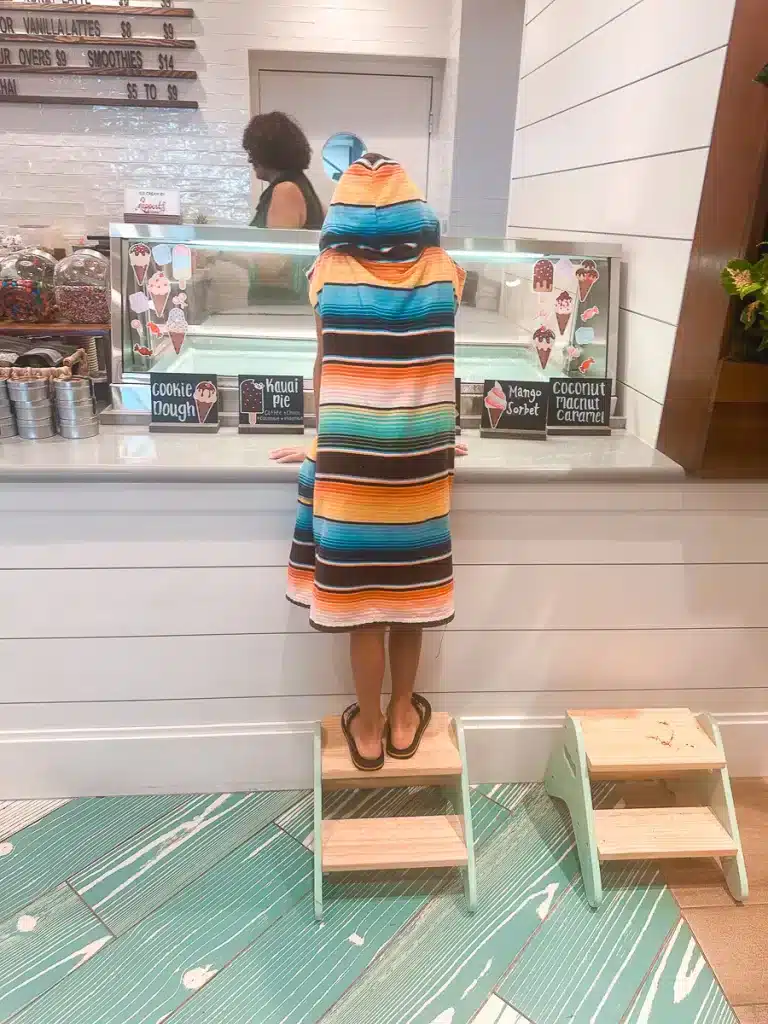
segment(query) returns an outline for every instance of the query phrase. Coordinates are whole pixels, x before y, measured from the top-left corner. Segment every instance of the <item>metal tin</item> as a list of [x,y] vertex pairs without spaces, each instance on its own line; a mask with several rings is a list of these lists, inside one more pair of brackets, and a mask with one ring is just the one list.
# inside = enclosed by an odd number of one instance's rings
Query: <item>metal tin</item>
[[53,382],[57,401],[65,401],[69,400],[80,401],[87,397],[93,397],[93,387],[90,378],[84,377],[75,377],[71,378],[57,379]]
[[53,422],[45,423],[18,423],[18,435],[23,438],[32,440],[49,438],[55,436],[56,432]]
[[85,403],[72,404],[64,406],[57,406],[57,415],[60,422],[81,422],[87,420],[95,419],[95,410],[92,402],[83,402]]
[[16,417],[19,422],[41,422],[47,420],[53,421],[53,410],[50,403],[36,405],[26,404],[17,405],[15,411]]
[[7,383],[9,396],[16,402],[21,401],[40,401],[46,399],[50,399],[50,389],[48,381],[44,379],[32,379],[18,380],[10,379]]
[[99,433],[99,423],[97,419],[75,423],[60,422],[60,432],[63,437],[70,439],[82,439],[94,436]]
[[17,432],[16,420],[12,417],[8,418],[0,418],[0,438],[8,438],[17,436],[18,430]]

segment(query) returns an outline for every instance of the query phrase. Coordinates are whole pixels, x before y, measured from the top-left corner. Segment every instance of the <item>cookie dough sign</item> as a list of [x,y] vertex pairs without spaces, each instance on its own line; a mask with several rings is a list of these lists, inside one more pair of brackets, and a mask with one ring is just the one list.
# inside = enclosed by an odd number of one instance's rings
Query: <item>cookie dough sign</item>
[[151,407],[150,431],[173,431],[214,432],[219,429],[219,400],[217,376],[180,373],[150,373]]

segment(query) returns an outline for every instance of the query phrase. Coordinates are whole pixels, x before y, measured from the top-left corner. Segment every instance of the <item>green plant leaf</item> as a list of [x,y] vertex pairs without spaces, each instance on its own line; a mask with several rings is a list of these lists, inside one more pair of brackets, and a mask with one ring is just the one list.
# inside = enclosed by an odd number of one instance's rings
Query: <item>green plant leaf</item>
[[740,320],[747,328],[751,328],[755,323],[760,309],[760,305],[759,301],[754,301],[745,307],[741,314]]

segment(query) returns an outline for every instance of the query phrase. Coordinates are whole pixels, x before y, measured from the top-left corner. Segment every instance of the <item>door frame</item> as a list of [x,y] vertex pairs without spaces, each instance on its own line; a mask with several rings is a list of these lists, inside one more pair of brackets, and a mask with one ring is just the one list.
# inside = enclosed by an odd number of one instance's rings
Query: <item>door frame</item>
[[[250,116],[261,113],[260,84],[260,72],[345,74],[426,78],[431,79],[431,97],[427,160],[427,199],[432,183],[432,146],[436,127],[440,122],[446,61],[442,58],[410,58],[348,54],[312,53],[284,51],[249,51]],[[251,173],[251,191],[254,207],[258,202],[264,185]]]

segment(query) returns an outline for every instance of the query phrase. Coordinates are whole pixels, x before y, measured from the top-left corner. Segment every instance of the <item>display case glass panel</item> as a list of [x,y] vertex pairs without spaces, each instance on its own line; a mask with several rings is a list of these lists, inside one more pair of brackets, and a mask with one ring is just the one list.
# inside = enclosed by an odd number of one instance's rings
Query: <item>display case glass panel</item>
[[[318,233],[216,227],[112,226],[113,329],[113,380],[141,382],[150,371],[214,373],[225,379],[245,373],[302,374],[310,387],[316,345],[314,320],[308,297],[306,273],[317,254]],[[556,376],[614,377],[616,361],[619,252],[618,248],[522,240],[447,240],[444,246],[468,273],[464,295],[457,317],[456,373],[464,385],[481,384],[485,378],[543,380]]]

